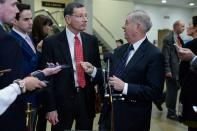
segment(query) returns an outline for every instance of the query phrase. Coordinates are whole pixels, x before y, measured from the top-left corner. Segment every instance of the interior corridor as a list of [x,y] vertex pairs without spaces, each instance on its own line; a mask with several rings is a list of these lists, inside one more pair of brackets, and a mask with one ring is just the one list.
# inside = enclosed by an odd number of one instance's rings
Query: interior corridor
[[[163,111],[161,112],[156,109],[155,105],[153,105],[152,117],[151,122],[151,127],[150,131],[187,131],[187,127],[182,124],[180,124],[180,123],[166,118],[166,109],[164,103],[163,105]],[[95,131],[98,130],[98,123],[99,115],[98,113],[94,121],[94,126],[93,128]],[[47,130],[48,131],[50,131],[50,126],[48,123]]]

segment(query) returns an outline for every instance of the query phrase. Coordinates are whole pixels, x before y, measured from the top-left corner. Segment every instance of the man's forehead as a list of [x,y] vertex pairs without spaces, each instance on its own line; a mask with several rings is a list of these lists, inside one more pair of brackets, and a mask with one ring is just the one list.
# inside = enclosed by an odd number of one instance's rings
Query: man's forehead
[[75,8],[73,9],[73,13],[75,13],[80,12],[78,13],[85,12],[86,14],[86,10],[85,7],[81,7],[79,8]]

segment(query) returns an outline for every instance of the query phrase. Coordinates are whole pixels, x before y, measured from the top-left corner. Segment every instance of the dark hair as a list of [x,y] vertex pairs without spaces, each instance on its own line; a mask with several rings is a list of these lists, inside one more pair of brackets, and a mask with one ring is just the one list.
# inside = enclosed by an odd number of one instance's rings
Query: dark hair
[[117,41],[116,39],[116,42],[120,42],[122,46],[123,43],[123,40],[122,39],[118,39]]
[[31,9],[30,5],[21,3],[17,3],[17,5],[16,5],[19,11],[16,15],[15,19],[16,18],[18,21],[20,17],[20,13],[24,10],[31,10]]
[[45,38],[48,34],[44,34],[43,29],[43,27],[47,25],[52,26],[53,24],[52,20],[47,16],[43,15],[38,15],[34,18],[33,22],[32,31],[32,37],[33,37],[35,41],[33,42],[37,43]]
[[81,8],[85,6],[80,3],[77,3],[73,2],[75,3],[70,3],[65,7],[64,12],[64,16],[68,15],[72,15],[74,10],[74,8]]
[[0,0],[0,4],[1,2],[2,4],[5,3],[6,0]]
[[192,19],[193,25],[194,27],[197,26],[197,16],[193,16]]

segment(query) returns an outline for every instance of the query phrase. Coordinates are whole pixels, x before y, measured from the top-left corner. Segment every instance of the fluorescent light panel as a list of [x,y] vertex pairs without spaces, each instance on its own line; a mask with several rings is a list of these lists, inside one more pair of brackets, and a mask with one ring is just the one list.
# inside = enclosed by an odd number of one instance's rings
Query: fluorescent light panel
[[167,0],[162,0],[161,3],[165,4],[166,2],[167,4]]

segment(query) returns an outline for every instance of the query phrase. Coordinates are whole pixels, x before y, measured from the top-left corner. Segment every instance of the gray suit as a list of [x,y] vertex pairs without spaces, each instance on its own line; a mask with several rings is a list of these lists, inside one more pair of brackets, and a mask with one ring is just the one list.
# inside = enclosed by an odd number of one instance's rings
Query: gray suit
[[166,77],[166,84],[167,88],[166,93],[166,105],[168,109],[168,115],[175,115],[176,113],[176,106],[177,94],[179,87],[178,81],[179,79],[179,65],[180,61],[176,47],[173,45],[176,43],[174,39],[174,32],[171,31],[164,39],[163,42],[163,46],[162,51],[164,55],[165,61],[165,73],[171,73],[172,75],[172,77]]

